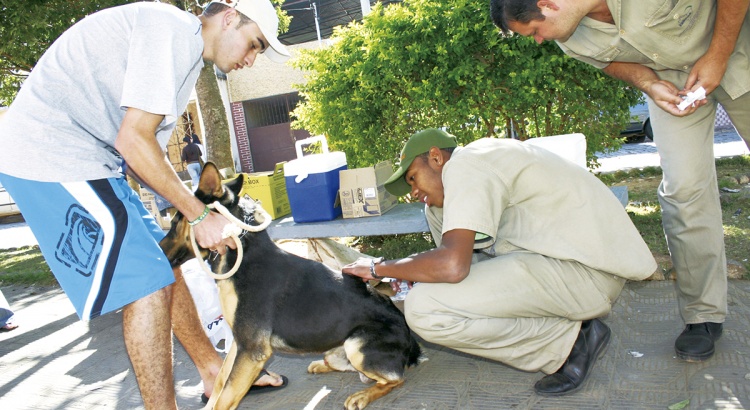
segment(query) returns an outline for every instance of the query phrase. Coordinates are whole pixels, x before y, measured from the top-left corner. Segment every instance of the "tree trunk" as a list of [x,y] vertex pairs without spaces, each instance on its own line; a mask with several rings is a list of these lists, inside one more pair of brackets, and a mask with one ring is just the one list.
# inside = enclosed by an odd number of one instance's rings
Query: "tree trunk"
[[[231,143],[226,112],[220,92],[212,63],[206,63],[200,74],[195,87],[203,124],[204,133],[202,142],[206,149],[208,160],[215,163],[219,169],[230,167],[234,174],[234,164],[231,151]],[[188,10],[194,14],[199,15],[203,11],[194,2],[182,0],[162,0],[163,3],[168,3],[184,10]]]
[[206,63],[199,76],[196,86],[196,92],[204,128],[204,141],[208,155],[208,160],[216,164],[219,169],[230,167],[234,172],[234,164],[232,156],[229,126],[225,109],[212,63]]

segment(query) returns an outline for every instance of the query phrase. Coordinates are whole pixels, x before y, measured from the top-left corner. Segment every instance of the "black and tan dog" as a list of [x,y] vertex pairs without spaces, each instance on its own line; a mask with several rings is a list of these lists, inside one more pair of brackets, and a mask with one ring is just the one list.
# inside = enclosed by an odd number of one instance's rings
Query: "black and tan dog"
[[[421,351],[401,312],[388,297],[380,294],[357,278],[336,272],[322,264],[288,253],[276,246],[265,231],[244,232],[241,239],[244,254],[238,271],[228,279],[217,281],[224,316],[234,333],[234,342],[224,362],[208,407],[220,409],[235,409],[274,351],[293,353],[324,353],[324,359],[311,362],[308,368],[309,373],[322,373],[334,371],[358,371],[362,380],[374,380],[375,384],[346,398],[345,406],[348,410],[361,409],[402,384],[405,367],[417,364]],[[259,225],[262,217],[251,199],[239,197],[244,175],[222,186],[221,176],[213,163],[207,163],[203,170],[196,196],[208,205],[217,200],[238,219],[249,225]],[[194,257],[189,237],[189,226],[185,218],[177,214],[167,235],[160,244],[173,266],[177,266]],[[228,272],[235,264],[237,251],[229,251],[226,255],[214,259],[210,264],[214,273]]]

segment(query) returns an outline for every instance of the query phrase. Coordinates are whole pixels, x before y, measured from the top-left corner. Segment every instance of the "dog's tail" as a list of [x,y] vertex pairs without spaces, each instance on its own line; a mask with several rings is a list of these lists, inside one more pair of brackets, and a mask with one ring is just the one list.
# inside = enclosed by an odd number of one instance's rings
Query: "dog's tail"
[[410,329],[410,343],[408,355],[408,360],[407,365],[410,367],[415,366],[423,361],[427,360],[427,358],[423,357],[423,353],[421,348],[413,334]]

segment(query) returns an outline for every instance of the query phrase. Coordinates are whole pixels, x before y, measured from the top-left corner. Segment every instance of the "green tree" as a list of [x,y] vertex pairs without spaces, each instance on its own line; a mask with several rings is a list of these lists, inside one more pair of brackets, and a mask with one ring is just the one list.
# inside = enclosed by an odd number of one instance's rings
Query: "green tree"
[[305,101],[293,112],[296,119],[294,126],[327,136],[332,147],[346,152],[350,166],[368,166],[382,159],[394,159],[405,139],[413,132],[428,127],[447,127],[463,144],[482,137],[507,137],[513,124],[520,139],[576,132],[586,134],[589,159],[594,162],[593,152],[617,148],[621,143],[618,134],[628,121],[628,107],[640,98],[639,92],[587,65],[566,57],[554,43],[538,45],[531,40],[517,36],[502,37],[490,21],[486,0],[410,0],[400,4],[376,5],[367,17],[335,32],[330,47],[305,51],[294,64],[306,73],[306,83],[297,86]]
[[41,56],[54,41],[70,26],[87,15],[104,8],[136,1],[131,0],[0,0],[0,105],[10,105],[21,84]]

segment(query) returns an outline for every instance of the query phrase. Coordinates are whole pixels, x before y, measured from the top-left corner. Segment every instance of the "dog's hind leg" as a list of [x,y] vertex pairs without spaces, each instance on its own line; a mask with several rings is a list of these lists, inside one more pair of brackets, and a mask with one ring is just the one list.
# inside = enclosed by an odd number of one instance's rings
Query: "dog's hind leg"
[[269,345],[265,344],[263,354],[254,354],[250,351],[239,348],[228,376],[225,380],[222,390],[220,392],[213,408],[220,410],[231,410],[236,409],[260,373],[272,352]]
[[350,371],[354,372],[357,371],[350,363],[346,356],[346,353],[343,346],[339,346],[326,352],[323,360],[313,361],[308,367],[308,373],[316,374],[319,373],[325,373],[335,371],[342,371],[340,372]]
[[368,388],[353,394],[346,399],[345,406],[347,410],[359,410],[363,409],[370,403],[384,396],[397,387],[403,385],[403,364],[393,361],[394,357],[388,354],[381,354],[373,353],[370,348],[370,354],[376,354],[380,360],[375,360],[378,364],[376,369],[365,365],[366,362],[373,362],[372,357],[367,361],[365,359],[365,354],[362,349],[363,345],[363,339],[355,338],[350,338],[344,344],[345,355],[353,368],[360,372],[360,377],[364,376],[376,382],[375,384]]

